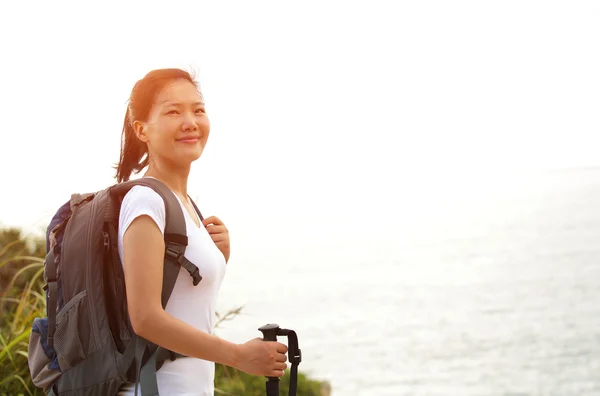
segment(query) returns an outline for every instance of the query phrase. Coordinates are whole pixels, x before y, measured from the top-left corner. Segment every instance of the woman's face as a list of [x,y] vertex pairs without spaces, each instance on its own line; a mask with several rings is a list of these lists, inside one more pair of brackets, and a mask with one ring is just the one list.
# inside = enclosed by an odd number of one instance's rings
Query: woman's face
[[147,144],[150,156],[153,160],[165,161],[182,166],[186,166],[200,157],[206,144],[210,130],[210,124],[205,111],[205,105],[201,96],[194,85],[186,80],[177,80],[168,84],[156,97],[146,122],[135,121],[134,128],[138,137]]

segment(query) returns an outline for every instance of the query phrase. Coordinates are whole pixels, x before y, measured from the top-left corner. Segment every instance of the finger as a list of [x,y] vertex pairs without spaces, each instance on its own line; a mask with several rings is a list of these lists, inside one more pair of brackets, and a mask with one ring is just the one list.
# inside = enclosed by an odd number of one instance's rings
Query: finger
[[225,234],[212,234],[211,237],[214,243],[223,243],[228,241],[228,236]]
[[287,355],[283,354],[278,354],[276,357],[276,362],[285,363],[287,360]]
[[228,232],[227,231],[227,229],[223,226],[211,225],[207,225],[206,228],[209,234],[224,233]]
[[288,348],[285,344],[279,343],[277,343],[277,352],[284,354],[287,352]]
[[205,218],[202,223],[206,226],[207,225],[212,224],[219,225],[223,225],[223,223],[218,217],[214,216],[210,216],[210,217]]
[[209,236],[214,240],[212,241],[219,240],[224,240],[228,238],[229,237],[228,233],[220,232],[222,233],[209,233]]
[[283,371],[287,368],[287,364],[285,363],[276,363],[274,367],[274,369],[279,371],[279,370]]
[[276,377],[283,377],[284,375],[284,371],[280,370],[273,370],[271,375],[267,375],[269,376]]

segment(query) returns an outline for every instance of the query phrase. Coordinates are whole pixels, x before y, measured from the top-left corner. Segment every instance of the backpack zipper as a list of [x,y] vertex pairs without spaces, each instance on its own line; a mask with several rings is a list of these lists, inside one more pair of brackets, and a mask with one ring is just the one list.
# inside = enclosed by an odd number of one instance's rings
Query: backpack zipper
[[[92,322],[92,326],[94,337],[94,343],[97,349],[100,347],[99,332],[97,320],[95,313],[97,312],[95,305],[92,298],[88,298],[88,302],[93,308],[93,310],[91,306],[91,313],[90,317]],[[93,223],[93,219],[95,211],[96,204],[96,200],[97,196],[92,197],[90,205],[91,205],[89,217],[87,238],[86,245],[86,253],[90,247],[91,249],[91,244]],[[90,271],[91,265],[87,265],[87,261],[91,258],[86,257],[86,275],[88,283],[92,279]],[[86,290],[88,286],[86,283]]]

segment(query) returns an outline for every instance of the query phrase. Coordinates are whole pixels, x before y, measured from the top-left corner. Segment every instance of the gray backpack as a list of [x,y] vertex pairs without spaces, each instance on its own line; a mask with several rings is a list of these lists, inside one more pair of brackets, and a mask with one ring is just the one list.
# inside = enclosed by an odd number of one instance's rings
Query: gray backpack
[[[143,396],[158,395],[156,372],[167,358],[173,360],[179,356],[136,335],[132,328],[127,310],[124,276],[117,248],[118,220],[123,197],[135,184],[150,187],[164,199],[166,213],[165,241],[166,247],[162,291],[162,304],[165,308],[181,266],[191,274],[191,281],[195,286],[202,280],[197,267],[184,257],[187,244],[186,224],[181,206],[173,193],[157,179],[144,178],[116,184],[95,193],[75,194],[57,212],[50,223],[46,234],[47,252],[44,264],[47,317],[34,319],[29,342],[28,361],[33,383],[50,396],[114,396],[125,382],[130,381],[140,385]],[[192,200],[193,205],[202,220],[200,212]]]

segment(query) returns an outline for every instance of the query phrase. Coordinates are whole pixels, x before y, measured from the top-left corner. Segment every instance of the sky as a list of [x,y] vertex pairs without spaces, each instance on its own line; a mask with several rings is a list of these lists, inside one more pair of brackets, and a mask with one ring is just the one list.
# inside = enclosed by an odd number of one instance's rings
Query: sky
[[289,235],[327,235],[333,230],[376,232],[386,229],[397,210],[434,204],[441,197],[469,197],[479,190],[534,170],[598,166],[600,90],[600,3],[593,1],[388,1],[220,2],[194,1],[150,2],[37,2],[3,2],[0,6],[0,168],[2,176],[0,226],[19,226],[32,233],[44,228],[55,210],[75,192],[97,191],[115,182],[113,167],[119,156],[120,136],[127,98],[134,83],[153,68],[182,67],[195,72],[206,100],[211,132],[207,147],[190,174],[189,191],[206,215],[219,215],[246,246],[268,238],[285,244]]

